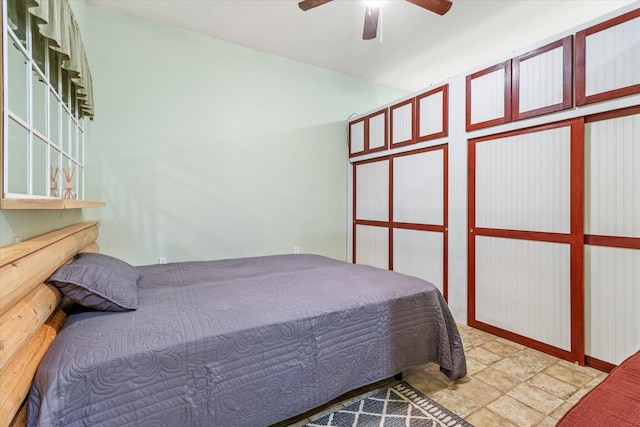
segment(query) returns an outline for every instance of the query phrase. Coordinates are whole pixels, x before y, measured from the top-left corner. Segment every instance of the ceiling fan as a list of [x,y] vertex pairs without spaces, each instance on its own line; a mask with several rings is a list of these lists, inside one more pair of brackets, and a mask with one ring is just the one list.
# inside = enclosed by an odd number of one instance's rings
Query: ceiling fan
[[[373,39],[376,37],[379,18],[380,4],[381,2],[368,2],[365,17],[363,35],[363,39],[368,40]],[[452,0],[406,0],[406,1],[440,15],[443,15],[448,12],[452,5]],[[303,0],[298,3],[299,7],[304,11],[317,7],[330,2],[331,0]]]

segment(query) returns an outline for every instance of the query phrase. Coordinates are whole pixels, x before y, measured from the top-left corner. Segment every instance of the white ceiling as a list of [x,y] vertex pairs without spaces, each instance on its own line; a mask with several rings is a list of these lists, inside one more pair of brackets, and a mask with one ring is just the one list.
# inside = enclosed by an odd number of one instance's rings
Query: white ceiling
[[401,0],[384,2],[377,40],[362,41],[365,5],[359,0],[337,0],[305,12],[299,9],[295,0],[89,0],[89,3],[148,20],[207,35],[239,45],[354,76],[410,92],[417,91],[492,60],[502,57],[621,7],[640,0],[454,0],[451,10],[443,17]]

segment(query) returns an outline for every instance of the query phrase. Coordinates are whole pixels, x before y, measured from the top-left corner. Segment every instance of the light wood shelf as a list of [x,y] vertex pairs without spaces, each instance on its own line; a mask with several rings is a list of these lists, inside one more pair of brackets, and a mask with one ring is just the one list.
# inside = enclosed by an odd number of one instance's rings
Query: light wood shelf
[[20,209],[27,210],[53,210],[74,209],[87,208],[102,207],[106,206],[106,202],[69,199],[40,199],[18,198],[0,198],[0,209],[12,209],[16,210]]

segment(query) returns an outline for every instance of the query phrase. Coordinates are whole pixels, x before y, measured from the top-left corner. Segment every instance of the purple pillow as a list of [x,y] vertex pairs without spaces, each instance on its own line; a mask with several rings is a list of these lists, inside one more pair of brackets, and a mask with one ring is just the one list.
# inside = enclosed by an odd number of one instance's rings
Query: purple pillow
[[125,262],[113,257],[97,253],[78,253],[72,263],[60,267],[49,279],[62,293],[75,302],[89,308],[105,311],[122,311],[136,309],[138,305],[137,290],[137,282],[140,274],[134,267]]

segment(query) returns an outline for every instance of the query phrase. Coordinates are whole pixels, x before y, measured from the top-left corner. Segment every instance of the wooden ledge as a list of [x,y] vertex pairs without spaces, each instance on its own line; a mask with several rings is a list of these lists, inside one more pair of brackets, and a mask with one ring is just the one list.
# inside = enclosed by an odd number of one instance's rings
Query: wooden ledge
[[0,201],[0,209],[12,209],[16,210],[20,209],[27,210],[53,210],[74,209],[100,207],[106,206],[105,202],[90,201],[70,199],[40,199],[18,198],[2,198]]

